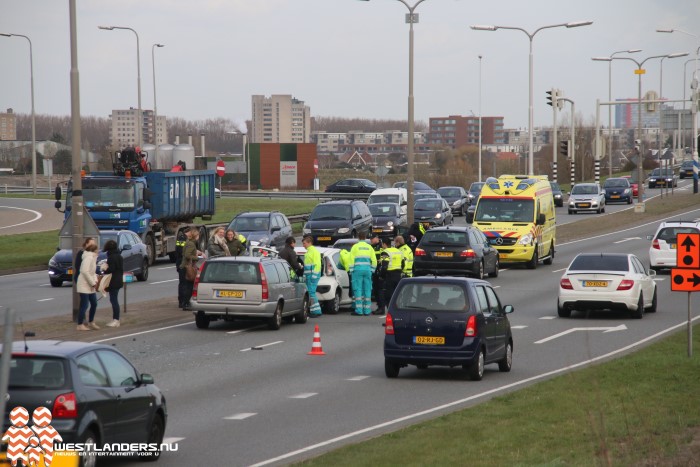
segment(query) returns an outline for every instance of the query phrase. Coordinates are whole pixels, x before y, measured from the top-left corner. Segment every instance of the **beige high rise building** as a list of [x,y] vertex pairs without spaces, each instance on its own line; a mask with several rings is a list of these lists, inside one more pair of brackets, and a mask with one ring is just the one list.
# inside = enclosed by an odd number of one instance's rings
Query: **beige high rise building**
[[16,116],[14,113],[12,108],[10,108],[4,113],[0,113],[0,140],[13,141],[17,139],[16,130]]
[[[115,150],[130,146],[134,146],[138,145],[138,109],[131,108],[127,110],[113,110],[110,116],[111,120],[110,145]],[[143,122],[141,129],[143,135],[142,144],[154,144],[154,114],[152,110],[148,110],[142,109],[142,114]],[[157,118],[158,136],[157,145],[164,144],[168,142],[166,123],[166,117],[159,114]]]
[[272,95],[268,97],[261,95],[252,95],[252,116],[251,143],[310,143],[310,107],[306,106],[304,102],[294,98],[290,95]]

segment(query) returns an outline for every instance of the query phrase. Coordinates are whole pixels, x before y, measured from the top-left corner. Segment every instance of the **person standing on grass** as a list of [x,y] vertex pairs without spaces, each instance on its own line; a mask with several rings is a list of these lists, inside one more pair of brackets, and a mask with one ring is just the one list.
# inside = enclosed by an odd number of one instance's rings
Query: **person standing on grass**
[[306,250],[304,257],[304,276],[311,303],[309,315],[313,317],[322,315],[320,306],[316,292],[321,272],[321,256],[319,252],[313,245],[313,238],[308,235],[303,237],[302,244]]
[[109,327],[120,327],[120,307],[118,297],[119,292],[123,286],[123,259],[119,251],[116,241],[112,240],[108,240],[103,247],[103,251],[107,253],[106,269],[104,270],[104,274],[111,274],[111,278],[109,284],[106,289],[109,292],[110,302],[112,306],[113,318],[106,326]]
[[[76,287],[80,297],[80,305],[77,330],[81,331],[96,330],[100,328],[94,323],[94,319],[97,306],[96,287],[98,281],[96,271],[97,246],[94,241],[85,246],[82,256],[80,266],[80,273],[78,276]],[[85,325],[85,319],[88,306],[90,307],[88,323]]]

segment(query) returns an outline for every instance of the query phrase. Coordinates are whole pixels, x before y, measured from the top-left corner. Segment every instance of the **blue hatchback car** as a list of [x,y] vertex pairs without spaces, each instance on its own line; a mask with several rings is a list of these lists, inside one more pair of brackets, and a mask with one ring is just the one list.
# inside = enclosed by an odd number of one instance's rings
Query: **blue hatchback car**
[[412,364],[422,369],[432,366],[462,367],[471,380],[482,380],[485,364],[496,363],[500,371],[509,372],[512,366],[513,340],[510,323],[507,315],[514,311],[513,305],[502,305],[489,281],[467,278],[425,276],[402,279],[392,297],[386,318],[384,347],[385,373],[388,378],[396,378],[401,368]]
[[620,177],[608,178],[604,183],[603,188],[605,195],[605,200],[606,204],[617,202],[623,202],[627,204],[632,204],[633,198],[632,188],[629,179]]

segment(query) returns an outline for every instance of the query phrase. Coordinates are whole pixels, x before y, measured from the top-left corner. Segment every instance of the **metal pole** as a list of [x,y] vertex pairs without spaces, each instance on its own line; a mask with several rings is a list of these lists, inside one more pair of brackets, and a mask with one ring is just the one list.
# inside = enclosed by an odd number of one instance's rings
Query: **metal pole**
[[638,197],[637,201],[642,207],[644,210],[644,206],[642,203],[644,198],[643,194],[644,190],[643,167],[643,153],[644,155],[642,140],[642,131],[641,120],[642,114],[641,110],[642,92],[642,81],[641,79],[643,70],[640,63],[637,70],[638,78],[638,114],[637,131],[639,143],[638,168],[637,166],[638,174]]
[[[573,100],[568,100],[571,104],[571,113],[572,111],[571,120],[571,128],[570,147],[570,151],[572,160],[576,160],[575,156],[576,152],[575,127],[575,105]],[[581,166],[581,181],[584,182],[583,174],[585,167],[583,163],[583,159],[582,157]]]
[[[613,163],[612,154],[613,141],[612,120],[612,106],[608,105],[608,153],[609,173],[609,177],[612,177],[612,167]],[[612,78],[611,80],[612,59],[609,63],[609,95],[608,102],[612,102],[612,96],[611,86]],[[599,110],[597,108],[597,113]]]
[[558,94],[559,91],[555,89],[552,89],[551,93],[556,94],[553,98],[552,104],[553,112],[553,132],[552,136],[553,152],[553,181],[556,182],[558,181],[558,142],[557,126]]
[[687,300],[688,304],[687,309],[688,318],[687,323],[687,351],[688,357],[692,357],[692,348],[693,350],[692,341],[692,336],[693,332],[692,325],[691,297],[691,292],[687,292]]
[[[85,212],[83,202],[81,171],[81,137],[80,114],[79,73],[78,68],[77,39],[76,0],[69,0],[70,22],[71,63],[70,76],[71,102],[71,129],[72,157],[71,161],[72,171],[72,198],[71,196],[73,231],[73,258],[75,259],[82,246],[83,238],[83,216]],[[79,310],[79,299],[76,288],[77,281],[73,281],[73,320],[77,322]],[[78,273],[74,270],[74,276]]]
[[414,107],[413,84],[413,61],[414,51],[413,12],[417,4],[412,8],[406,4],[409,10],[409,16],[406,17],[409,24],[409,80],[408,99],[408,132],[407,161],[408,165],[407,182],[407,221],[410,226],[414,221],[414,199],[413,195],[414,179]]
[[161,44],[152,44],[152,65],[153,85],[154,107],[154,136],[153,140],[155,148],[154,160],[154,164],[158,165],[158,135],[157,110],[156,87],[155,57],[154,53],[155,47],[165,47]]
[[482,111],[481,107],[482,97],[482,55],[478,55],[479,61],[479,133],[478,164],[478,180],[482,182]]
[[[595,152],[594,161],[595,167],[594,174],[596,183],[599,183],[600,179],[600,155],[598,152],[602,146],[600,143],[600,100],[596,98],[596,108],[595,129],[596,127],[595,136]],[[610,108],[610,106],[607,107]]]
[[251,191],[250,170],[250,162],[249,145],[249,141],[247,137],[247,133],[243,133],[243,148],[246,161],[247,179],[247,187],[248,191]]
[[[663,138],[661,137],[662,129],[662,103],[658,101],[658,112],[659,126],[657,136],[657,157],[660,164],[661,158],[661,146],[663,142]],[[663,94],[663,60],[669,57],[662,57],[660,61],[660,76],[659,93],[658,100],[661,101]]]
[[534,34],[532,35],[528,34],[529,42],[529,95],[528,118],[529,138],[528,161],[528,175],[534,175],[534,170],[533,166],[534,162],[534,134],[532,125],[533,123],[533,53],[532,51]]

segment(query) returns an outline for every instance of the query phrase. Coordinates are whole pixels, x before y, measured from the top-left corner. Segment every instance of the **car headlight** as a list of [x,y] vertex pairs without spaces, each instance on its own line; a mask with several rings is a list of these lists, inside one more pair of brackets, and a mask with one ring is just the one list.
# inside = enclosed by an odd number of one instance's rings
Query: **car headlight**
[[344,234],[349,232],[350,230],[350,229],[346,227],[344,228],[339,228],[338,231],[339,234]]
[[522,245],[526,245],[531,244],[533,238],[531,234],[525,234],[527,235],[523,235],[518,241],[518,244]]
[[52,258],[51,258],[48,264],[49,264],[49,268],[50,267],[58,268],[58,263]]
[[389,221],[388,223],[387,221],[387,226],[391,228],[392,226],[393,228],[394,223],[393,221]]
[[261,245],[269,245],[270,241],[269,237],[263,237],[258,239],[258,244]]
[[451,205],[454,207],[459,207],[461,203],[461,200],[457,200]]
[[441,219],[442,217],[442,213],[437,213],[435,216],[436,219]]
[[626,188],[624,191],[625,194],[629,194],[631,191],[631,189],[630,188]]
[[304,227],[302,231],[304,235],[310,235],[311,233],[311,229]]
[[573,199],[569,201],[569,206],[575,206],[575,202]]
[[554,195],[554,198],[557,199],[561,199],[562,197],[562,195],[561,194],[558,194]]

